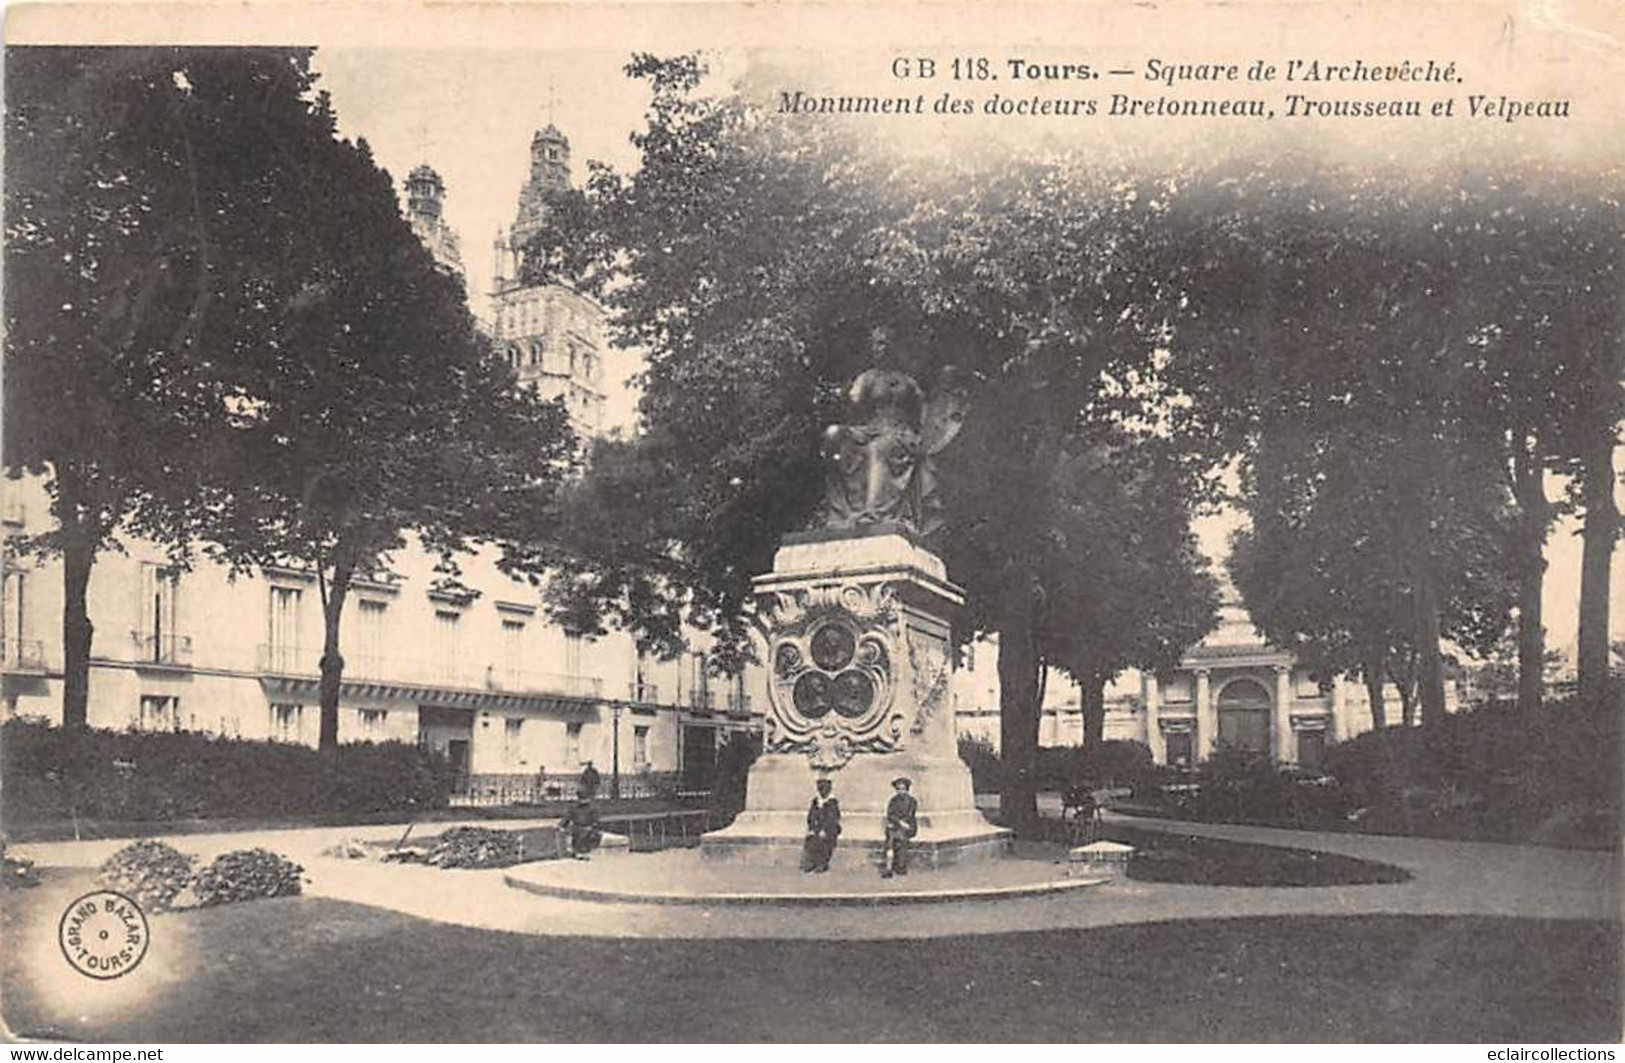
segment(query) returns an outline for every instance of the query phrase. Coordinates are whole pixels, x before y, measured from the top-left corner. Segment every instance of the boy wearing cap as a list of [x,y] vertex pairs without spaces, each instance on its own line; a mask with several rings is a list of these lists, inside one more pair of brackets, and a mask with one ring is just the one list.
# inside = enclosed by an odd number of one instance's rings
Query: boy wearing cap
[[909,841],[916,835],[918,827],[917,821],[918,803],[910,792],[911,780],[905,777],[898,777],[892,781],[894,793],[887,805],[885,829],[885,857],[881,874],[887,879],[894,874],[907,875]]
[[826,778],[819,778],[816,783],[816,793],[809,807],[807,818],[807,833],[804,844],[802,867],[806,872],[827,872],[836,843],[841,831],[841,816],[839,803],[832,793],[832,781]]

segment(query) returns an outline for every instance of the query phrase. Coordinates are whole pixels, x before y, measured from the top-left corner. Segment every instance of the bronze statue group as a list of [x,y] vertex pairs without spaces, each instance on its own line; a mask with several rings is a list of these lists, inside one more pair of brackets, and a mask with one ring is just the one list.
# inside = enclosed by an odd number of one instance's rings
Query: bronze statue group
[[[883,854],[880,873],[883,878],[907,874],[910,843],[918,831],[918,801],[911,793],[911,779],[899,777],[892,782],[894,792],[886,807]],[[807,833],[803,849],[802,870],[811,873],[827,872],[842,829],[840,807],[829,778],[819,778],[807,815]]]

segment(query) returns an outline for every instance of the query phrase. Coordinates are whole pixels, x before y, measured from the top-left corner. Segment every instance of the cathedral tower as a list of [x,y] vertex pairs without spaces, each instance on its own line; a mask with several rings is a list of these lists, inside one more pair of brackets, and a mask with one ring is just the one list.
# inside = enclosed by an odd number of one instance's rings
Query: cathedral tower
[[570,189],[570,147],[568,138],[551,123],[534,134],[530,147],[530,173],[519,194],[514,226],[507,234],[499,233],[495,242],[496,266],[492,295],[492,337],[504,353],[522,385],[534,386],[544,398],[563,398],[576,433],[590,438],[602,431],[606,397],[603,388],[603,310],[595,300],[558,281],[527,284],[521,282],[524,249],[529,239],[544,225],[554,197]]
[[443,216],[445,186],[437,171],[425,164],[420,164],[411,171],[405,183],[408,201],[407,218],[413,230],[443,269],[459,274],[463,271],[458,238],[446,223]]

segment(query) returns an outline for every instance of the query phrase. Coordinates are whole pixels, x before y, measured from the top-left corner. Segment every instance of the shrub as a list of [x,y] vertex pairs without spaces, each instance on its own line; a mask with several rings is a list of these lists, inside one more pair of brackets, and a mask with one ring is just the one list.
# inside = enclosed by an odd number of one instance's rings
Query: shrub
[[960,758],[971,770],[974,791],[980,793],[992,793],[1002,789],[1003,773],[1000,759],[991,742],[978,736],[963,735],[958,738],[958,751]]
[[748,773],[762,751],[762,737],[758,734],[734,731],[720,746],[717,753],[715,774],[710,801],[711,810],[719,816],[732,817],[743,809],[746,802]]
[[1200,820],[1252,823],[1299,828],[1344,826],[1351,806],[1348,793],[1332,780],[1307,776],[1293,769],[1278,767],[1268,757],[1222,747],[1200,766],[1195,777],[1199,789],[1181,803],[1181,814]]
[[1132,787],[1153,771],[1150,749],[1141,742],[1126,740],[1106,740],[1096,747],[1071,746],[1053,747],[1040,747],[1036,753],[1038,785],[1043,789],[1064,790],[1080,783],[1092,787]]
[[[1035,778],[1040,789],[1064,790],[1080,783],[1095,787],[1136,786],[1155,772],[1149,748],[1136,741],[1108,740],[1093,748],[1077,746],[1039,747],[1035,760]],[[996,792],[1001,788],[1005,770],[1000,755],[987,739],[966,735],[958,739],[959,758],[970,767],[975,792]]]
[[1362,735],[1328,750],[1327,767],[1349,794],[1362,831],[1607,847],[1617,846],[1620,832],[1621,718],[1617,695],[1586,704],[1577,698],[1551,702],[1539,710],[1524,713],[1509,705],[1491,705],[1445,717],[1420,728],[1391,728]]
[[193,858],[160,841],[148,839],[131,843],[109,858],[100,869],[97,879],[101,885],[129,896],[145,909],[152,911],[166,911],[193,878]]
[[200,906],[205,907],[263,898],[298,895],[302,892],[303,867],[281,856],[263,848],[229,852],[221,855],[195,876],[192,885]]
[[35,720],[12,719],[0,726],[0,774],[5,777],[3,817],[9,826],[72,818],[162,822],[185,818],[270,817],[323,813],[414,812],[448,805],[452,776],[444,760],[416,747],[400,743],[342,745],[332,759],[303,746],[214,738],[197,734],[119,733],[99,730],[65,731]]
[[516,832],[475,826],[453,828],[444,832],[427,854],[426,863],[444,868],[489,868],[510,866],[520,861],[522,854],[521,838]]

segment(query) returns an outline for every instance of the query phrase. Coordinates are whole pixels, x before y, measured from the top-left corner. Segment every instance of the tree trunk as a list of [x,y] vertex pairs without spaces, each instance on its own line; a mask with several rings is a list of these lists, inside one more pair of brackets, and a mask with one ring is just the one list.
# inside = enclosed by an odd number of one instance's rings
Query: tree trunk
[[1091,672],[1079,680],[1080,700],[1083,724],[1083,746],[1087,749],[1098,749],[1103,743],[1104,720],[1106,712],[1105,697],[1105,679],[1099,675]]
[[1384,703],[1383,678],[1385,671],[1380,654],[1368,654],[1362,665],[1362,677],[1367,693],[1374,730],[1383,730],[1386,726],[1386,716]]
[[1609,631],[1611,560],[1617,536],[1619,517],[1614,499],[1613,449],[1616,441],[1613,424],[1589,425],[1582,453],[1582,497],[1585,508],[1577,660],[1578,686],[1581,699],[1603,698],[1609,679]]
[[1534,455],[1521,449],[1514,459],[1514,474],[1518,504],[1517,551],[1518,607],[1518,708],[1522,711],[1537,711],[1542,704],[1544,689],[1545,644],[1542,610],[1542,597],[1545,568],[1544,548],[1549,522],[1549,508],[1542,481],[1543,467]]
[[353,553],[342,548],[338,551],[332,579],[327,588],[323,604],[324,622],[324,648],[320,663],[320,726],[319,749],[328,754],[336,753],[338,746],[339,701],[344,662],[340,649],[340,634],[343,609],[354,571]]
[[94,627],[88,613],[87,592],[95,555],[94,537],[81,528],[65,523],[62,554],[64,578],[63,631],[64,648],[63,729],[85,729],[88,725],[89,663]]
[[1441,623],[1439,602],[1432,572],[1424,561],[1413,568],[1413,589],[1416,624],[1416,649],[1417,677],[1419,689],[1418,722],[1423,726],[1436,723],[1443,718],[1445,711],[1445,693],[1441,647]]
[[1007,593],[999,628],[998,670],[1000,686],[1000,752],[1002,764],[1001,817],[1005,825],[1017,829],[1029,827],[1037,820],[1036,791],[1036,757],[1041,709],[1038,703],[1039,667],[1032,613],[1033,603],[1029,597],[1016,591]]

